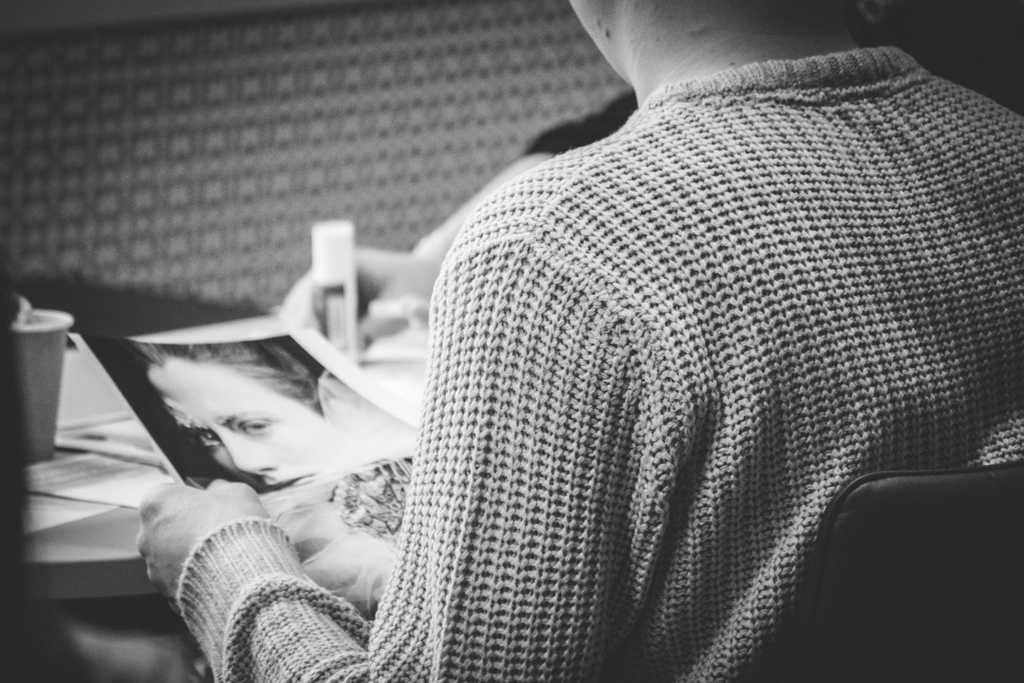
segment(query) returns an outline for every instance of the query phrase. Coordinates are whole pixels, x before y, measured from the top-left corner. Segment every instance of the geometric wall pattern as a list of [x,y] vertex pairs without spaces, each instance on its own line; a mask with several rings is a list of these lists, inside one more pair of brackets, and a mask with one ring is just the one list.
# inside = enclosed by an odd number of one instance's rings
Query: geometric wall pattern
[[226,303],[276,304],[309,262],[309,226],[318,218],[353,218],[362,244],[408,249],[546,126],[587,113],[625,88],[584,34],[567,2],[546,0],[450,0],[354,4],[124,28],[119,27],[7,37],[0,46],[0,235],[19,275],[52,275]]

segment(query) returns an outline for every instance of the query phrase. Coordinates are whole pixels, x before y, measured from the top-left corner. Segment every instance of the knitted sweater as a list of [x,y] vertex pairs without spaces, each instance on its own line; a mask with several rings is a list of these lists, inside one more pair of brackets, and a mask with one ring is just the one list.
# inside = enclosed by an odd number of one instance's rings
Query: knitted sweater
[[303,578],[283,531],[254,519],[227,525],[207,537],[188,558],[179,588],[181,612],[223,680],[553,681],[563,680],[731,680],[753,672],[792,612],[805,556],[826,503],[851,476],[882,468],[924,469],[1000,462],[1024,457],[1024,120],[976,94],[930,75],[897,49],[881,48],[747,66],[657,90],[619,132],[591,146],[561,155],[521,178],[480,208],[448,256],[432,304],[433,337],[427,395],[401,541],[401,558],[373,622]]

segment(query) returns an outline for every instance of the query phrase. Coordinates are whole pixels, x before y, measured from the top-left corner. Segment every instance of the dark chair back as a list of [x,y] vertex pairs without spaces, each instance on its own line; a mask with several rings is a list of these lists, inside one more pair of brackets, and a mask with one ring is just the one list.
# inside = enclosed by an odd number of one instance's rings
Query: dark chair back
[[964,470],[928,472],[881,472],[860,477],[846,486],[827,509],[811,559],[800,608],[801,631],[799,660],[809,663],[807,680],[830,681],[1024,681],[1024,462]]

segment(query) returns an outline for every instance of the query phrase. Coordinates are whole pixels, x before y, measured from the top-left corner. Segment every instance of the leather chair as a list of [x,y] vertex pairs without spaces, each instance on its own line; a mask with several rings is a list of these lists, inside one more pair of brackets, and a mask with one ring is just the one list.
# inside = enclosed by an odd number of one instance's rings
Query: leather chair
[[1024,681],[1024,462],[964,470],[921,472],[880,472],[856,478],[835,497],[824,516],[811,557],[800,605],[797,657],[805,681]]

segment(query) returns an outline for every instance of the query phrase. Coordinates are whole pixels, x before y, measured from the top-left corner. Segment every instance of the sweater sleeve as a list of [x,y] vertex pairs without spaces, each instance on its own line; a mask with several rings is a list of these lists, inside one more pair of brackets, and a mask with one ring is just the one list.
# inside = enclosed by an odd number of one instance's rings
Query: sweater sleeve
[[494,210],[487,221],[470,229],[451,253],[434,294],[432,364],[402,555],[371,637],[375,666],[394,680],[488,681],[595,680],[607,656],[627,635],[642,601],[646,571],[651,565],[665,492],[653,484],[652,459],[643,462],[648,436],[638,434],[640,391],[628,317],[584,269],[560,262],[502,220],[515,220]]
[[[401,540],[400,560],[370,629],[350,606],[304,581],[282,555],[282,540],[263,527],[214,539],[187,568],[185,599],[208,605],[185,612],[207,653],[225,643],[217,654],[219,680],[413,680],[480,681],[592,680],[600,674],[606,655],[626,638],[643,599],[645,571],[653,564],[663,497],[642,451],[649,445],[638,429],[636,355],[621,313],[587,278],[549,262],[524,234],[459,241],[435,290],[430,380]],[[220,576],[214,567],[235,566],[242,575]],[[256,553],[271,559],[238,561]]]

